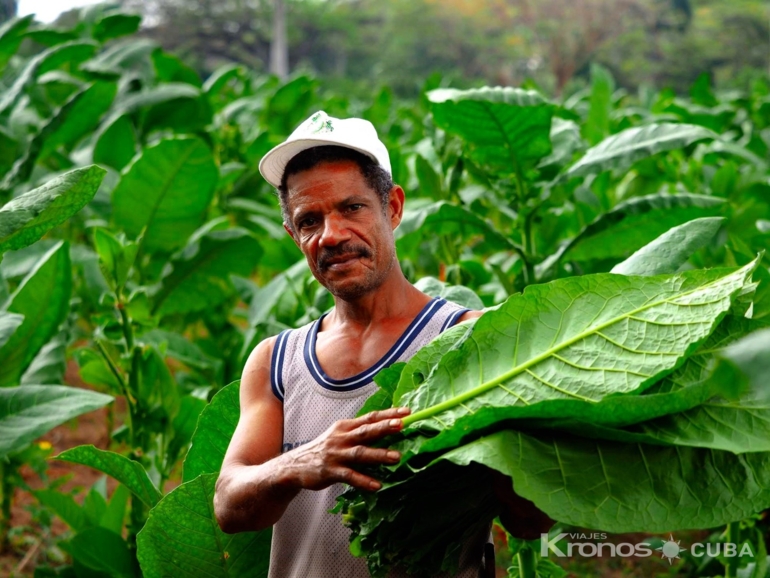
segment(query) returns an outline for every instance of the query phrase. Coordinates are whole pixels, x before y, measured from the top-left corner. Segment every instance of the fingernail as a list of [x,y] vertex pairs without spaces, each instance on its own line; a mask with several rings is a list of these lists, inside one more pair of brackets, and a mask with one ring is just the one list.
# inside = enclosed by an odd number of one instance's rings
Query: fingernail
[[371,481],[369,484],[370,489],[374,490],[378,490],[381,486],[378,482]]
[[399,427],[401,424],[401,420],[397,419],[391,419],[389,423],[390,426],[396,428],[394,427]]
[[403,415],[405,415],[409,413],[410,409],[406,407],[403,407],[399,408],[397,413]]
[[400,453],[396,451],[389,451],[387,454],[388,459],[394,461],[400,459]]

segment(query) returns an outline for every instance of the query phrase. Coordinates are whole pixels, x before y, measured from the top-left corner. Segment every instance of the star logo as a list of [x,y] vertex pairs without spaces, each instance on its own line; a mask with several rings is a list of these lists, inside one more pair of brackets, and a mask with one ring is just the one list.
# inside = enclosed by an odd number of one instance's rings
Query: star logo
[[665,558],[668,559],[670,565],[672,564],[674,559],[680,559],[679,553],[687,550],[680,547],[680,541],[675,541],[671,533],[668,541],[664,542],[662,546],[656,549],[662,553],[661,558]]

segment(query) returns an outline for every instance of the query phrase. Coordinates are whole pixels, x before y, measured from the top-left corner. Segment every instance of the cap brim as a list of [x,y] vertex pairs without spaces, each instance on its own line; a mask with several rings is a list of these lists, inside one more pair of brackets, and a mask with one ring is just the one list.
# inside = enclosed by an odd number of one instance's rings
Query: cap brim
[[379,164],[378,160],[370,152],[346,143],[326,138],[303,138],[296,140],[285,142],[271,149],[261,160],[259,164],[259,170],[266,181],[276,188],[280,187],[281,182],[286,166],[291,159],[302,151],[319,146],[330,145],[348,148],[355,150],[367,156]]

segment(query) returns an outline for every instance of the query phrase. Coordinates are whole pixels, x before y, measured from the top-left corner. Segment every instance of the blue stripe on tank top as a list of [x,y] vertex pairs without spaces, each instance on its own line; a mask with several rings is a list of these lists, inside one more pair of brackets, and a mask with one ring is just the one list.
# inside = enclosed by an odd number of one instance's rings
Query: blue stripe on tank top
[[471,309],[463,308],[449,315],[442,326],[439,333],[443,333],[445,330],[450,328],[454,326],[462,315]]
[[368,369],[352,377],[343,379],[333,379],[324,372],[319,363],[315,351],[318,331],[322,321],[326,314],[322,315],[313,325],[307,335],[304,350],[304,356],[307,367],[314,379],[323,387],[330,390],[340,392],[351,391],[368,385],[379,371],[396,361],[425,327],[435,314],[446,302],[444,298],[434,297],[410,324],[401,336],[391,348],[381,359]]
[[286,343],[291,330],[288,329],[281,332],[278,336],[274,345],[271,361],[271,372],[270,376],[271,382],[271,388],[274,394],[280,401],[284,402],[283,366],[285,355]]

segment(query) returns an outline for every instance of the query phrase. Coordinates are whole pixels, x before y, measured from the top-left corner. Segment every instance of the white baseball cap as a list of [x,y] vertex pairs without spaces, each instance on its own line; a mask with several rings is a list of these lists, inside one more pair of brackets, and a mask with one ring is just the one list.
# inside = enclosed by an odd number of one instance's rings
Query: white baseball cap
[[332,145],[341,146],[355,150],[370,157],[390,174],[392,174],[388,151],[385,146],[379,139],[375,128],[369,121],[358,118],[339,119],[329,116],[322,110],[312,115],[294,130],[287,140],[269,151],[260,161],[259,170],[265,180],[275,187],[279,187],[287,164],[294,156],[303,151],[317,146]]

